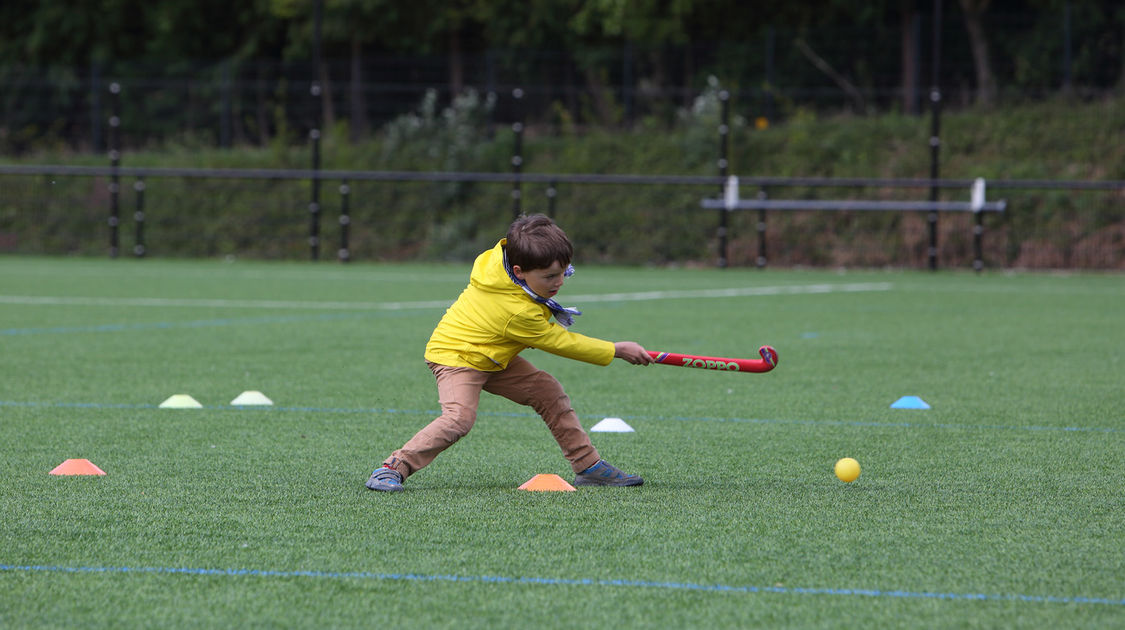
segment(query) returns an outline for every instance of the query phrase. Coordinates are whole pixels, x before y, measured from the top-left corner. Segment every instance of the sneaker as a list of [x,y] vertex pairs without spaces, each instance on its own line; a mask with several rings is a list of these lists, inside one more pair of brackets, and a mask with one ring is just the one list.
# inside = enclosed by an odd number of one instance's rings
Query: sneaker
[[640,476],[628,474],[602,460],[596,464],[576,475],[574,486],[638,486],[643,484],[644,480]]
[[404,489],[402,484],[403,478],[401,474],[397,471],[388,467],[384,466],[374,470],[370,477],[365,484],[367,488],[378,491],[389,492],[398,492]]

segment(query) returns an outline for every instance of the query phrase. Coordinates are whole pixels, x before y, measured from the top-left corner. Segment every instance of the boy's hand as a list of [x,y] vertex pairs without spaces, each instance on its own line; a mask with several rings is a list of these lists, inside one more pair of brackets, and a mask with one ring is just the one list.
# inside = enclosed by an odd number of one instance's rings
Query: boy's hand
[[639,365],[646,365],[654,363],[654,360],[641,345],[630,341],[614,342],[615,352],[615,358],[620,358],[632,364]]

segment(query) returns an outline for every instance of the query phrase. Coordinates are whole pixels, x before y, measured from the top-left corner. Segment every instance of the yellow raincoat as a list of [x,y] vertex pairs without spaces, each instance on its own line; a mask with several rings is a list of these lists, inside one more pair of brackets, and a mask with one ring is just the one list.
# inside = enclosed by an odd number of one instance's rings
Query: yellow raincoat
[[564,357],[605,366],[613,361],[615,350],[613,343],[572,332],[550,319],[551,311],[547,306],[536,302],[511,280],[503,266],[503,247],[507,241],[501,239],[495,247],[479,255],[474,262],[469,284],[444,315],[430,337],[424,355],[427,361],[451,367],[468,367],[483,371],[498,371],[506,368],[510,360],[526,348],[535,348]]

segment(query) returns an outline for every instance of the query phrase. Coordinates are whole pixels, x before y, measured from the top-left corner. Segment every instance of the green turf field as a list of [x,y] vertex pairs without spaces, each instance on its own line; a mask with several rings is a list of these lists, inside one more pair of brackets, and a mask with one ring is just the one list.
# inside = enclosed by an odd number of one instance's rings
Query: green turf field
[[[437,393],[420,354],[433,325],[467,280],[468,265],[397,265],[53,259],[0,257],[0,626],[7,628],[236,627],[712,627],[1123,627],[1125,614],[1125,278],[1119,275],[782,271],[578,267],[559,300],[585,310],[574,330],[613,340],[633,339],[654,350],[753,358],[762,343],[777,347],[781,365],[769,374],[736,374],[656,366],[590,366],[527,350],[523,355],[562,380],[587,428],[608,415],[623,418],[636,433],[591,435],[605,459],[647,478],[644,487],[530,494],[516,487],[539,472],[572,476],[544,425],[524,408],[486,394],[475,430],[392,496],[370,492],[363,485],[372,468],[435,415]],[[68,458],[87,458],[108,473],[102,477],[58,477],[47,473]],[[834,478],[832,464],[845,455],[860,460],[863,475],[849,485]],[[261,391],[275,402],[266,409],[235,408],[229,402],[246,389]],[[197,398],[203,410],[158,409],[162,400],[181,392]],[[930,410],[893,410],[890,404],[907,395],[923,398]]]

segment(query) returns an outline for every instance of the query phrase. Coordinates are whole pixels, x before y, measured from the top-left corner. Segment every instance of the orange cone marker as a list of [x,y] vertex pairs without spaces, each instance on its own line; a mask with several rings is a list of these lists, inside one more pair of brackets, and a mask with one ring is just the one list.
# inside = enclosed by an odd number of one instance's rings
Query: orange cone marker
[[537,474],[518,488],[518,489],[530,491],[576,491],[574,487],[559,476],[555,474]]
[[68,459],[49,472],[52,475],[107,475],[104,471],[87,459]]

